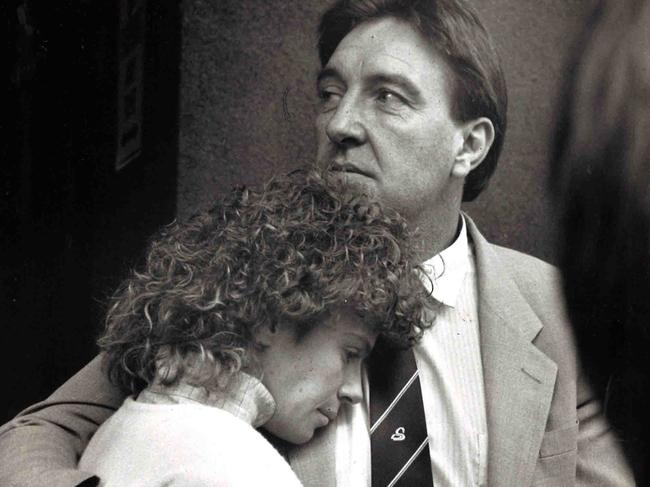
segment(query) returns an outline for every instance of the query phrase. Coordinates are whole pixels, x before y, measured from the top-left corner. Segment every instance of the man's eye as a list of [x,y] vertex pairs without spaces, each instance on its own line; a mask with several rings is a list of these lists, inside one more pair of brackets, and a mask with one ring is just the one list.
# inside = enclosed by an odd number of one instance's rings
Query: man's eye
[[333,91],[324,89],[322,89],[318,90],[319,99],[325,100],[329,99],[334,93]]
[[338,102],[341,96],[338,92],[330,89],[319,89],[318,92],[319,99],[322,105],[327,106],[335,106]]
[[392,91],[383,89],[379,91],[377,95],[377,101],[386,106],[392,108],[397,108],[405,104],[405,99],[401,96]]

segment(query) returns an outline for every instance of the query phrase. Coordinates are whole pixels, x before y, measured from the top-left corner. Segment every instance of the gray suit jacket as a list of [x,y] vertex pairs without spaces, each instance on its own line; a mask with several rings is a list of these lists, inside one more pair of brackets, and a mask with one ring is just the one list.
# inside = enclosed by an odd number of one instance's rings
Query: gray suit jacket
[[[475,248],[479,288],[479,315],[489,434],[488,477],[490,487],[518,487],[531,485],[562,486],[572,485],[621,486],[633,484],[615,438],[609,429],[579,370],[572,335],[563,308],[556,271],[550,266],[530,256],[489,244],[468,218],[469,234]],[[46,400],[27,409],[18,417],[0,429],[0,486],[74,486],[91,475],[74,469],[80,454],[96,429],[121,403],[124,397],[107,379],[96,358]],[[289,454],[292,465],[306,486],[335,486],[334,445],[333,427],[323,431],[308,445]]]

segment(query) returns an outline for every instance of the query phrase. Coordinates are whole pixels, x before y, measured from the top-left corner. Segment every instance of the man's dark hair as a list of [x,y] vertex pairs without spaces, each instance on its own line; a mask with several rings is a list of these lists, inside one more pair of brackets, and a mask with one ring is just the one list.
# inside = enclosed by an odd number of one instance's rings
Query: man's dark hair
[[484,161],[467,176],[464,187],[463,201],[472,201],[478,196],[487,184],[496,167],[497,161],[503,145],[507,122],[507,94],[505,82],[499,59],[490,37],[472,7],[462,0],[338,0],[322,17],[319,28],[319,54],[321,65],[325,66],[343,38],[357,26],[366,21],[386,17],[392,17],[405,20],[422,34],[443,57],[454,74],[454,81],[452,101],[452,116],[461,122],[487,116],[495,127],[495,139]]

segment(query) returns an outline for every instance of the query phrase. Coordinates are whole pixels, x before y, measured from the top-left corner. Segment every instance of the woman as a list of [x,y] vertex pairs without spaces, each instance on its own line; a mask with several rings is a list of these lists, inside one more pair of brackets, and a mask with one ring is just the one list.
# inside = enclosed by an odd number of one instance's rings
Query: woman
[[262,428],[270,437],[298,445],[311,439],[315,430],[334,420],[342,403],[361,401],[360,366],[380,333],[398,345],[412,344],[420,334],[423,287],[410,261],[405,222],[361,198],[350,199],[329,187],[316,174],[299,174],[269,183],[261,192],[239,189],[214,208],[183,225],[171,224],[151,244],[144,268],[133,273],[116,292],[100,342],[111,379],[133,396],[97,431],[80,461],[80,468],[96,472],[106,485],[300,485],[286,461],[255,428]]

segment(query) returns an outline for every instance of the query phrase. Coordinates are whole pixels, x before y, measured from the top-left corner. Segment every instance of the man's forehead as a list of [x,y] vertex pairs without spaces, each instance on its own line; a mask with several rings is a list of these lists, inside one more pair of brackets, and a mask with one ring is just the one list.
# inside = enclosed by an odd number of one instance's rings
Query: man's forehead
[[325,68],[332,68],[333,71],[339,71],[351,68],[357,68],[360,70],[409,72],[417,64],[413,59],[408,56],[399,56],[394,49],[387,49],[382,46],[377,45],[369,50],[361,50],[361,45],[348,45],[336,51]]
[[443,69],[445,63],[426,38],[413,27],[405,21],[389,17],[365,22],[356,27],[342,39],[322,72],[327,74],[350,75],[353,71],[367,75],[384,74],[392,74],[412,77],[425,68],[432,71]]
[[447,64],[426,38],[406,21],[390,17],[367,21],[357,26],[343,38],[319,76],[319,79],[331,77],[347,79],[357,75],[363,78],[383,76],[389,78],[399,78],[408,79],[418,84],[425,79],[429,81],[440,76],[444,77],[447,71]]

